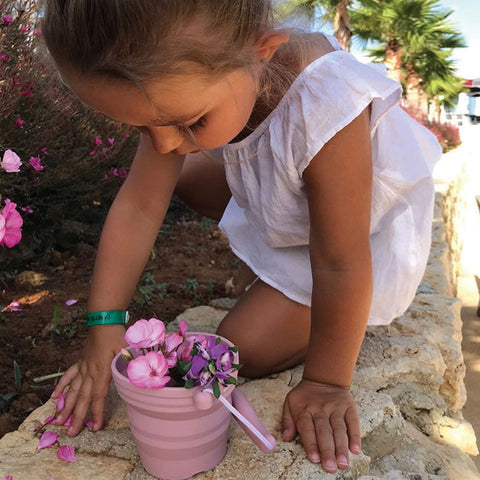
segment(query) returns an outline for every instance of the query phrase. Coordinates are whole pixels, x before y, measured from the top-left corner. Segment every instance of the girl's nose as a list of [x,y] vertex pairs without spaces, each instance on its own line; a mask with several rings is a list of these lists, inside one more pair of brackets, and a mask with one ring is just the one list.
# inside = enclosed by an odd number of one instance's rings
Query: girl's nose
[[151,140],[153,146],[156,151],[162,154],[166,154],[171,152],[177,148],[182,144],[184,140],[182,135],[178,131],[176,127],[172,126],[167,126],[163,127],[149,128],[148,130],[148,134]]

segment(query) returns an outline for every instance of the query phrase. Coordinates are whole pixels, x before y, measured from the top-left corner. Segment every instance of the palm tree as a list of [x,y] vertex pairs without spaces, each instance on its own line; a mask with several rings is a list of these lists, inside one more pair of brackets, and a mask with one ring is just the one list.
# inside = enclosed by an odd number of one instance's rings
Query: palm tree
[[283,3],[282,8],[291,13],[296,9],[305,12],[312,22],[316,13],[316,6],[321,7],[324,19],[332,23],[335,31],[334,35],[345,50],[350,51],[352,33],[350,29],[350,17],[348,8],[353,0],[291,0]]
[[405,79],[407,99],[412,103],[421,103],[422,91],[428,90],[428,82],[441,81],[447,85],[456,83],[454,70],[449,59],[453,49],[465,46],[462,36],[449,20],[452,11],[439,10],[439,0],[361,0],[359,8],[351,12],[354,34],[364,41],[365,46],[372,40],[380,44],[371,50],[371,57],[384,61],[391,77],[399,81]]

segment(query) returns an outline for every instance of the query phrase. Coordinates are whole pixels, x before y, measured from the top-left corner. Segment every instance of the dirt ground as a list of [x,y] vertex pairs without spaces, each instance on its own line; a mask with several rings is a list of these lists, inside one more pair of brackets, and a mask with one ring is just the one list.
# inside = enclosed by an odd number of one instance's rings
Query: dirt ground
[[[28,414],[48,399],[58,378],[38,382],[38,377],[62,372],[78,359],[87,331],[85,316],[90,279],[94,263],[95,247],[81,242],[73,252],[50,251],[39,261],[26,267],[25,271],[10,274],[2,273],[0,279],[0,438],[7,432],[15,430]],[[189,307],[208,303],[211,299],[226,296],[224,285],[238,267],[239,262],[231,252],[225,239],[213,221],[200,217],[189,221],[182,218],[169,225],[163,226],[145,271],[138,285],[135,297],[128,309],[132,319],[156,317],[168,322]],[[79,301],[69,306],[64,302],[75,299]]]

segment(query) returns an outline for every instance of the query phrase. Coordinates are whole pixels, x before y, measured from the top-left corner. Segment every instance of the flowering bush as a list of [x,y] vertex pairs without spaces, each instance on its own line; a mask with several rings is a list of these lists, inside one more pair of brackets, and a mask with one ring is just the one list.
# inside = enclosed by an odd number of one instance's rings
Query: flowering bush
[[438,122],[434,120],[429,120],[427,115],[419,109],[408,107],[402,108],[413,118],[432,132],[436,137],[441,146],[444,153],[449,150],[458,146],[461,144],[460,133],[458,127],[450,124]]
[[122,349],[122,357],[129,362],[127,368],[127,377],[133,385],[143,388],[162,388],[166,386],[181,386],[187,388],[198,386],[205,388],[211,388],[216,398],[220,396],[222,386],[230,384],[236,385],[237,380],[235,373],[242,365],[234,363],[234,354],[238,351],[238,347],[230,347],[223,343],[220,337],[212,335],[207,336],[199,334],[186,335],[188,325],[182,321],[178,331],[166,335],[164,323],[154,317],[148,320],[141,319],[128,328],[124,338],[130,349]]
[[[20,212],[24,212],[23,240],[14,250],[0,249],[0,262],[4,268],[16,267],[51,249],[65,250],[80,241],[96,243],[108,208],[120,184],[128,172],[125,166],[134,155],[135,137],[127,126],[117,124],[89,110],[76,99],[61,82],[43,48],[39,29],[40,3],[34,0],[0,0],[0,160],[3,156],[0,174],[0,195],[16,203]],[[17,155],[13,161],[9,151]],[[6,176],[4,172],[17,174]]]

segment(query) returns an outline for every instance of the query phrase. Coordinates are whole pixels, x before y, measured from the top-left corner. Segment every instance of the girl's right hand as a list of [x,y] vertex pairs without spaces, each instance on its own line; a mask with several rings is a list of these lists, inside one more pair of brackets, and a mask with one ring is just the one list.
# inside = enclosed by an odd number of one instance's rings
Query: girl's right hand
[[69,387],[66,393],[65,405],[55,421],[56,425],[63,425],[73,412],[72,422],[66,434],[72,437],[76,436],[82,428],[90,405],[92,410],[94,427],[92,431],[97,431],[102,427],[105,402],[111,377],[111,362],[113,358],[120,350],[126,346],[124,339],[125,329],[122,325],[104,325],[89,327],[89,333],[81,359],[67,370],[62,377],[51,396],[54,400]]

